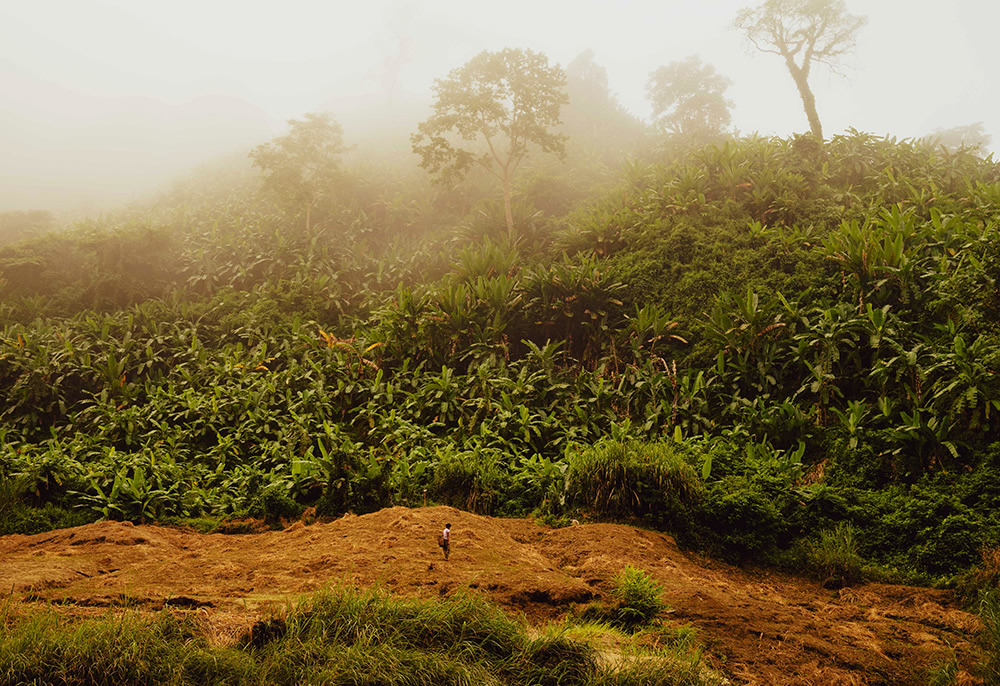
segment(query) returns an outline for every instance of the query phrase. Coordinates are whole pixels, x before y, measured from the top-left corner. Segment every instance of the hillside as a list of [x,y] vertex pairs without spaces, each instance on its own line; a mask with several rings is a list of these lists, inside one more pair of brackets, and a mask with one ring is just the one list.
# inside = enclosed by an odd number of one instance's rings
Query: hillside
[[[328,584],[381,585],[395,594],[437,598],[468,588],[535,623],[554,619],[606,593],[612,577],[627,564],[643,569],[664,585],[664,597],[671,609],[663,621],[696,627],[712,664],[739,684],[925,684],[927,672],[953,650],[965,664],[976,654],[969,642],[979,627],[975,617],[959,609],[951,593],[920,588],[871,584],[830,592],[815,583],[775,572],[748,571],[694,557],[680,550],[670,536],[621,525],[589,524],[552,529],[524,519],[495,519],[445,507],[391,508],[374,513],[257,534],[199,534],[188,530],[106,521],[34,536],[13,535],[0,538],[0,576],[15,598],[28,606],[54,602],[60,613],[82,616],[125,607],[153,612],[165,606],[198,614],[221,642],[230,641],[273,608]],[[433,539],[445,520],[453,524],[454,551],[445,563]]]
[[[324,521],[427,504],[512,520],[629,522],[673,538],[684,555],[701,555],[741,587],[773,583],[723,564],[795,575],[779,618],[797,627],[835,599],[833,616],[814,623],[854,637],[850,616],[876,591],[875,615],[919,620],[893,604],[936,598],[950,608],[946,588],[993,628],[1000,565],[1000,167],[989,157],[853,132],[829,140],[740,138],[699,146],[638,140],[635,159],[570,152],[566,161],[527,166],[516,184],[510,221],[488,174],[433,187],[411,160],[363,160],[330,117],[314,117],[300,127],[327,138],[325,148],[288,136],[255,148],[255,161],[296,164],[297,154],[328,150],[322,179],[297,190],[280,182],[288,177],[238,164],[203,170],[157,200],[0,248],[0,534],[53,535],[98,521],[192,523],[218,530],[248,517],[276,528],[311,511]],[[559,570],[584,563],[544,551],[576,529],[559,529],[523,550],[525,569],[545,568],[543,589],[509,579],[530,579],[499,567],[485,584],[500,603],[535,616],[556,613],[591,592],[587,581]],[[328,562],[328,578],[389,564],[366,547],[328,553],[359,558],[350,569]],[[297,580],[276,570],[264,586],[287,594],[309,590],[308,556]],[[748,602],[744,623],[796,647],[789,634],[759,623],[771,612]],[[889,663],[927,665],[930,658],[900,657],[888,637],[873,652]],[[756,664],[763,658],[730,636],[720,654]],[[234,557],[221,572],[240,580],[229,592],[252,593]],[[883,668],[844,652],[828,664]],[[709,629],[719,601],[690,620]],[[850,588],[867,583],[834,599],[813,582]],[[291,540],[306,533],[284,532],[247,540]],[[676,604],[675,617],[700,603],[693,595]],[[842,645],[822,629],[806,629],[819,640]],[[484,582],[459,575],[447,587]],[[907,584],[899,592],[873,582]]]

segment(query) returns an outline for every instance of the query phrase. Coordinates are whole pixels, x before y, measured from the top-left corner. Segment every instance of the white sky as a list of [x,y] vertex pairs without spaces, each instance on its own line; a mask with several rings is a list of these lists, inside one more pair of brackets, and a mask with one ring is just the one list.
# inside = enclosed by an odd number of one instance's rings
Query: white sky
[[[730,24],[737,10],[755,0],[283,0],[0,0],[0,209],[53,206],[145,189],[152,183],[227,150],[262,142],[280,131],[283,120],[321,109],[333,109],[351,138],[353,115],[364,101],[380,104],[388,116],[394,103],[427,97],[431,83],[485,48],[526,47],[546,53],[551,61],[564,65],[590,47],[622,104],[646,118],[645,83],[652,69],[695,53],[735,82],[727,94],[734,102],[734,125],[743,133],[786,135],[809,128],[796,91],[779,57],[752,52]],[[981,121],[1000,146],[1000,62],[996,57],[996,32],[1000,22],[999,0],[846,0],[850,10],[870,19],[840,77],[818,66],[811,78],[827,137],[852,128],[904,138]]]

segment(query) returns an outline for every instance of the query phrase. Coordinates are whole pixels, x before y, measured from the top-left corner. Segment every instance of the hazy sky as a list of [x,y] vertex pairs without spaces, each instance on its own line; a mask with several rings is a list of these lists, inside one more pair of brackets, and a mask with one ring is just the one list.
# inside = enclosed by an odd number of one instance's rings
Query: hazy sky
[[[432,82],[485,48],[526,47],[543,52],[563,66],[585,49],[593,49],[596,62],[607,68],[611,88],[626,107],[643,118],[649,114],[644,85],[652,69],[695,53],[733,81],[734,124],[741,132],[784,135],[809,129],[796,91],[779,57],[752,52],[731,24],[737,10],[755,0],[364,0],[0,0],[0,208],[60,207],[108,197],[122,198],[221,152],[262,142],[281,131],[283,120],[328,107],[344,123],[348,140],[364,122],[392,116],[394,104],[426,97]],[[811,79],[827,136],[852,128],[904,138],[980,121],[1000,145],[1000,64],[995,55],[995,33],[1000,23],[1000,1],[992,0],[846,0],[851,12],[870,18],[840,76],[818,67]]]

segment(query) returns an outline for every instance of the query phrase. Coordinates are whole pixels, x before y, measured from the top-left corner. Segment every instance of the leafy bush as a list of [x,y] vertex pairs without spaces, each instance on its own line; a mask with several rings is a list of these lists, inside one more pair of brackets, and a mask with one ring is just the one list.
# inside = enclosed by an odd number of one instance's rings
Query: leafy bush
[[27,481],[24,477],[11,479],[0,477],[0,536],[12,534],[35,534],[59,528],[78,526],[94,521],[95,516],[91,513],[69,510],[49,501],[39,506],[32,506],[27,501]]
[[290,497],[281,484],[272,484],[267,486],[252,499],[247,510],[242,515],[264,520],[270,526],[279,526],[283,520],[292,520],[298,518],[305,508]]
[[909,487],[894,487],[881,491],[857,492],[859,503],[853,507],[851,516],[864,534],[859,546],[861,554],[868,559],[897,566],[910,567],[923,574],[934,575],[952,575],[974,564],[978,558],[983,541],[997,526],[990,512],[981,513],[970,510],[956,496],[963,488],[954,482],[925,479]]
[[705,496],[696,511],[696,517],[687,530],[681,532],[681,539],[714,552],[732,562],[742,563],[761,558],[775,551],[789,537],[789,522],[777,505],[781,499],[764,491],[761,481],[740,477],[730,477],[709,485],[705,492]]
[[915,560],[920,566],[931,574],[953,574],[974,564],[979,556],[979,552],[984,542],[982,538],[983,531],[980,519],[974,515],[963,513],[946,516],[938,525],[930,527],[924,534],[922,543],[915,550]]
[[448,451],[442,456],[434,467],[434,474],[431,485],[433,496],[445,504],[482,514],[493,514],[499,501],[504,481],[497,461],[499,456],[493,451]]
[[621,625],[627,627],[633,627],[652,623],[667,606],[662,597],[663,586],[642,570],[631,566],[627,566],[615,576],[611,593],[617,602],[616,614]]
[[827,473],[829,483],[841,486],[852,486],[862,488],[883,488],[893,481],[893,465],[885,432],[864,432],[858,431],[856,446],[851,447],[849,439],[842,438],[833,442],[829,452],[830,460]]
[[79,526],[95,521],[96,514],[65,509],[52,503],[46,503],[40,507],[34,507],[18,504],[11,508],[0,520],[0,535],[17,534],[32,534],[41,533],[55,529]]

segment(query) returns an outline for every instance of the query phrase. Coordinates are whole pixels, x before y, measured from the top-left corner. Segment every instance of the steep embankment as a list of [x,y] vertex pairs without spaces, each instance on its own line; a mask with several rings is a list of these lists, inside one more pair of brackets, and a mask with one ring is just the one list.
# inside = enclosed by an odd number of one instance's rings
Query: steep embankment
[[[443,507],[411,509],[396,507],[371,514],[259,534],[207,535],[178,529],[107,522],[31,536],[0,537],[0,584],[22,602],[57,601],[76,612],[121,605],[153,609],[165,606],[198,607],[221,636],[234,635],[256,620],[267,607],[333,582],[366,586],[378,583],[396,593],[431,597],[468,587],[535,621],[560,616],[573,605],[599,598],[613,576],[627,564],[644,569],[663,584],[672,611],[666,621],[695,626],[721,670],[739,682],[754,684],[924,684],[927,668],[941,659],[949,645],[964,656],[977,619],[959,609],[947,591],[871,584],[834,593],[807,581],[781,575],[749,572],[718,563],[697,560],[680,550],[669,536],[619,525],[591,524],[552,530],[528,520],[494,519]],[[433,539],[446,520],[453,524],[454,551],[446,563]]]

